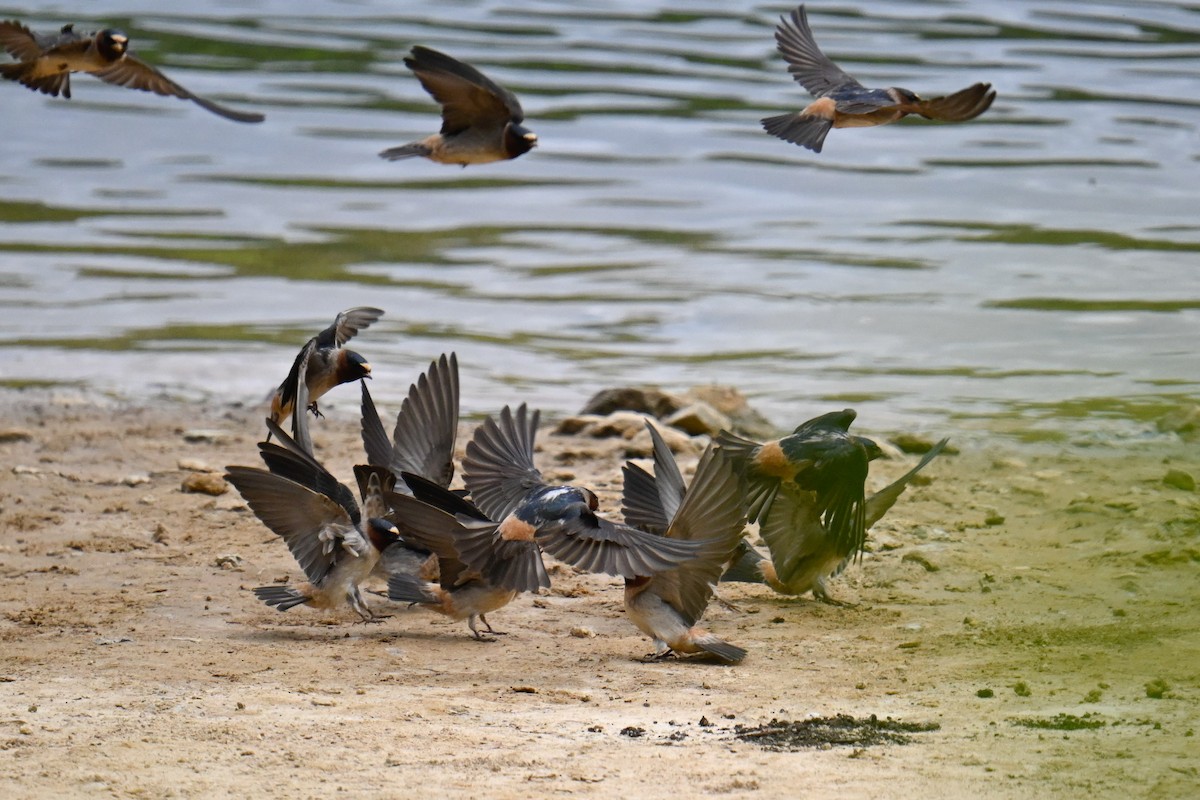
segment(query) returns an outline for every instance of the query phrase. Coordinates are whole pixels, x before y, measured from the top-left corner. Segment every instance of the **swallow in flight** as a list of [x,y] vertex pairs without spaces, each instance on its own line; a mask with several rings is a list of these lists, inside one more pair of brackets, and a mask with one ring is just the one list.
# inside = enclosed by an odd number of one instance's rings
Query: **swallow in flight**
[[537,146],[537,135],[521,125],[525,116],[515,95],[488,78],[473,67],[441,52],[416,45],[403,61],[415,74],[425,89],[442,107],[442,124],[440,132],[415,142],[382,151],[379,156],[390,161],[420,156],[438,163],[466,165],[514,159]]
[[309,403],[306,407],[316,415],[320,416],[316,401],[335,386],[370,376],[371,365],[359,354],[344,347],[345,343],[380,318],[384,311],[371,307],[355,307],[339,313],[331,325],[309,340],[298,353],[288,375],[272,395],[270,420],[280,425],[294,412],[298,381],[303,373]]
[[869,127],[894,122],[909,114],[916,114],[932,120],[958,122],[970,120],[987,111],[996,97],[990,83],[978,83],[949,95],[925,99],[904,88],[868,89],[846,73],[821,51],[814,40],[803,3],[787,17],[782,17],[775,34],[778,49],[788,63],[788,70],[796,81],[817,98],[800,112],[769,117],[762,120],[763,127],[769,134],[819,153],[830,128]]
[[206,110],[233,121],[249,123],[263,122],[264,116],[259,113],[237,111],[195,95],[128,51],[129,40],[126,34],[117,29],[107,28],[85,36],[75,32],[72,24],[64,25],[57,34],[37,34],[16,20],[0,21],[0,45],[18,62],[0,65],[0,77],[18,82],[31,89],[53,96],[71,97],[70,74],[74,72],[91,74],[107,83],[192,101]]

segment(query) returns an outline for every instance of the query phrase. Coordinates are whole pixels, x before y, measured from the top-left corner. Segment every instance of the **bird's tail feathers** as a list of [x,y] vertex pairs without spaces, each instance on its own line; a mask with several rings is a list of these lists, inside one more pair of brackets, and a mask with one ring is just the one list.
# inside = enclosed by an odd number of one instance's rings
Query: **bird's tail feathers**
[[437,605],[440,601],[432,586],[414,575],[403,573],[392,573],[388,579],[388,596],[391,601]]
[[256,597],[269,606],[275,607],[282,612],[286,611],[293,607],[306,603],[309,598],[294,588],[282,585],[256,587],[253,591]]
[[405,159],[415,157],[428,157],[432,152],[431,148],[421,142],[414,142],[408,144],[387,149],[378,154],[381,158],[392,161]]
[[793,113],[765,118],[761,121],[764,129],[770,134],[789,142],[802,146],[817,153],[821,152],[826,135],[832,127],[832,120],[823,117]]
[[747,650],[719,639],[711,634],[695,639],[695,644],[701,649],[727,662],[734,664],[741,662],[747,656]]

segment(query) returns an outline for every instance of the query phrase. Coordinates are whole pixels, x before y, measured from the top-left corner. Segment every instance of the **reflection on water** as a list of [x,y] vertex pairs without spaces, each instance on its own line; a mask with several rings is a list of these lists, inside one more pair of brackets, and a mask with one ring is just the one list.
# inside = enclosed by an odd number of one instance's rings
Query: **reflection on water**
[[[968,125],[910,122],[869,130],[835,130],[818,156],[762,134],[757,120],[807,102],[774,53],[773,27],[787,4],[467,2],[451,8],[321,0],[303,6],[269,0],[244,7],[198,0],[170,6],[136,0],[93,3],[81,24],[125,27],[140,54],[199,95],[269,116],[261,126],[236,126],[189,104],[76,78],[70,102],[2,85],[4,157],[0,171],[0,385],[87,384],[126,395],[151,390],[259,400],[286,370],[297,346],[342,308],[370,303],[389,312],[355,344],[376,366],[375,394],[396,402],[417,370],[445,349],[460,353],[466,407],[475,413],[523,398],[555,411],[573,411],[595,390],[614,383],[647,382],[675,388],[713,380],[738,385],[781,425],[851,402],[868,428],[966,426],[1069,431],[1142,429],[1158,412],[1197,398],[1200,291],[1196,278],[1200,106],[1193,81],[1200,68],[1200,16],[1182,3],[864,2],[809,9],[818,39],[835,59],[864,82],[937,94],[985,79],[1000,91],[993,110]],[[477,64],[518,93],[541,146],[517,161],[462,170],[418,161],[385,163],[375,153],[437,130],[437,109],[401,61],[414,42],[440,48]],[[67,22],[32,6],[8,4],[0,14],[47,30]]]

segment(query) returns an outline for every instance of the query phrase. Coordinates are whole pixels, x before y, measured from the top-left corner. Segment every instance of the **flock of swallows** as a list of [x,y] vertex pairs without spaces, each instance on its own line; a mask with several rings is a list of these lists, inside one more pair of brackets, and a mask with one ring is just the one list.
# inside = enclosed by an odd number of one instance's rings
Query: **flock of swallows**
[[[996,95],[990,84],[976,83],[950,95],[926,99],[904,88],[868,89],[829,59],[815,43],[803,3],[780,21],[774,37],[793,78],[816,98],[800,111],[762,119],[766,132],[819,153],[830,128],[878,126],[912,114],[935,120],[956,122],[974,119],[990,107]],[[439,163],[466,165],[514,159],[537,146],[537,135],[523,126],[524,114],[516,96],[469,65],[436,50],[416,45],[404,60],[426,90],[443,107],[441,132],[379,154],[388,161],[421,156]],[[109,83],[191,101],[216,114],[238,122],[263,122],[263,114],[237,111],[197,96],[129,52],[125,33],[110,27],[83,37],[67,24],[56,34],[36,34],[17,21],[0,21],[0,44],[18,62],[0,65],[0,76],[49,95],[70,97],[70,72],[90,73]]]
[[[517,594],[550,587],[543,552],[582,569],[624,577],[628,619],[655,642],[654,658],[703,652],[732,663],[747,654],[698,626],[718,580],[753,580],[786,594],[811,593],[831,603],[824,581],[863,553],[867,530],[890,509],[915,475],[945,447],[943,439],[909,472],[868,499],[864,494],[869,462],[882,453],[873,441],[848,432],[856,412],[846,409],[810,419],[776,442],[757,443],[723,431],[705,451],[688,486],[660,433],[647,421],[653,444],[654,474],[630,462],[624,466],[623,523],[598,515],[598,498],[588,487],[548,484],[533,461],[539,412],[506,407],[475,430],[462,463],[464,489],[450,490],[459,406],[457,357],[443,355],[412,385],[389,438],[365,384],[371,366],[344,344],[383,315],[380,309],[360,307],[343,312],[301,350],[273,398],[267,438],[258,448],[268,470],[232,465],[226,475],[262,522],[284,540],[309,580],[304,584],[259,587],[254,594],[282,611],[304,604],[318,608],[350,607],[365,620],[376,620],[359,586],[375,572],[387,579],[389,599],[430,608],[467,623],[476,639],[485,639],[476,622],[495,634],[485,615],[508,604]],[[839,68],[816,46],[803,4],[782,19],[776,30],[777,45],[794,79],[817,98],[801,111],[762,119],[766,132],[819,153],[830,128],[885,125],[912,113],[942,121],[967,121],[988,110],[996,95],[990,84],[978,83],[948,96],[924,99],[904,88],[868,89]],[[433,49],[415,45],[404,61],[443,110],[441,132],[379,154],[389,160],[417,157],[463,166],[517,158],[537,145],[516,96],[469,65]],[[195,95],[128,51],[128,36],[112,28],[82,37],[68,24],[56,34],[38,35],[17,21],[0,21],[0,45],[18,61],[0,65],[0,76],[53,96],[70,97],[70,73],[86,72],[110,83],[188,100],[234,122],[262,122],[263,114],[236,111]],[[330,388],[362,380],[362,433],[368,464],[354,467],[361,503],[313,455],[306,414]],[[769,556],[746,542],[745,523],[757,522]],[[291,416],[291,436],[280,426]]]
[[[543,553],[584,570],[625,578],[624,604],[630,621],[656,643],[648,659],[700,652],[736,664],[747,652],[698,626],[720,580],[754,581],[789,595],[808,593],[832,603],[824,582],[863,553],[867,530],[892,507],[914,476],[945,448],[943,438],[913,469],[869,498],[864,495],[869,463],[882,452],[872,440],[849,433],[856,412],[847,408],[808,420],[782,439],[759,444],[723,430],[703,453],[688,486],[662,434],[647,420],[653,447],[653,474],[630,462],[623,467],[622,522],[599,515],[597,494],[583,486],[549,483],[535,465],[534,446],[540,412],[506,406],[475,429],[461,464],[464,489],[451,489],[459,414],[459,376],[456,355],[441,355],[411,386],[389,437],[366,385],[371,365],[345,343],[384,314],[379,308],[359,307],[346,310],[299,351],[289,373],[273,395],[266,439],[257,446],[267,469],[229,465],[225,476],[264,524],[283,539],[305,573],[306,584],[261,586],[253,591],[264,602],[283,611],[302,604],[324,609],[351,607],[365,621],[377,621],[359,586],[374,574],[387,580],[389,600],[425,607],[467,623],[475,639],[488,640],[476,623],[497,634],[485,617],[523,593],[551,587]],[[317,399],[336,386],[357,380],[362,383],[361,432],[367,463],[354,466],[360,501],[313,456],[307,410],[319,414]],[[769,555],[745,541],[746,522],[757,522]],[[291,416],[291,435],[280,426]]]

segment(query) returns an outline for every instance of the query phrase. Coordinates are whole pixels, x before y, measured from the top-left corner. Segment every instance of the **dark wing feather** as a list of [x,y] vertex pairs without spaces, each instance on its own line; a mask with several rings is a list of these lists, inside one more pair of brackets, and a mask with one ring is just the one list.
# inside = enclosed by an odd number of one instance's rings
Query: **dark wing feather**
[[[385,430],[367,386],[366,380],[361,381],[361,436],[369,465],[391,469],[392,444]],[[394,475],[399,473],[393,470]]]
[[443,355],[412,385],[397,417],[393,435],[389,467],[397,474],[408,472],[418,474],[447,488],[454,476],[453,457],[459,418],[459,375],[456,355],[451,353],[449,357]]
[[651,533],[664,534],[669,524],[669,520],[664,511],[656,479],[640,467],[632,463],[626,463],[623,467],[622,515],[626,524]]
[[269,528],[283,539],[310,581],[319,584],[344,554],[342,547],[326,547],[320,537],[321,532],[332,526],[350,529],[352,523],[345,511],[327,496],[313,491],[284,477],[254,468],[230,466],[224,476],[241,494],[259,519]]
[[474,505],[459,494],[449,490],[432,481],[412,473],[404,472],[400,475],[414,496],[423,502],[452,515],[482,522],[492,522],[492,520]]
[[417,45],[403,61],[414,72],[426,90],[442,107],[442,134],[455,134],[477,124],[501,126],[510,121],[517,123],[523,121],[523,111],[515,95],[492,81],[475,68],[441,52]]
[[753,522],[758,521],[768,510],[779,489],[780,481],[777,477],[749,475],[753,458],[762,446],[758,443],[748,440],[723,430],[718,433],[716,440],[719,451],[730,460],[736,473],[743,478],[746,495],[748,521]]
[[907,110],[933,120],[957,122],[970,120],[980,115],[990,107],[995,99],[996,93],[989,83],[977,83],[951,95],[923,100]]
[[732,559],[745,530],[745,507],[739,483],[728,460],[719,456],[711,444],[699,460],[695,476],[667,532],[668,537],[703,544],[695,559],[675,569],[669,570],[653,577],[650,588],[682,614],[688,625],[693,625],[703,614],[727,562]]
[[874,494],[866,501],[865,516],[865,525],[868,529],[881,519],[896,502],[914,476],[943,451],[949,440],[945,437],[926,453],[919,463],[895,481]]
[[785,584],[789,583],[806,568],[807,561],[830,547],[827,532],[821,520],[821,516],[815,493],[799,489],[793,486],[786,486],[777,496],[769,511],[760,521],[760,534],[770,550],[771,558],[778,579]]
[[626,525],[619,525],[594,515],[561,520],[540,527],[537,534],[537,541],[548,554],[585,570],[630,578],[653,575],[696,558],[707,543],[685,541],[649,534]]
[[816,43],[807,19],[805,7],[801,5],[786,17],[782,17],[775,34],[778,49],[788,63],[788,70],[795,80],[816,97],[821,97],[839,89],[850,87],[861,87],[860,83],[846,73],[822,52]]
[[324,347],[342,347],[360,331],[365,329],[380,318],[385,312],[380,309],[372,307],[355,307],[340,312],[331,325],[320,333],[317,338],[318,345]]
[[194,102],[209,111],[230,120],[242,122],[261,122],[264,118],[263,114],[236,111],[195,95],[167,77],[160,71],[132,55],[126,55],[109,66],[94,73],[100,79],[111,84],[154,93],[163,96],[172,96]]
[[268,429],[279,443],[259,442],[260,455],[272,473],[290,480],[327,497],[341,507],[356,525],[361,519],[361,513],[353,494],[348,488],[336,480],[310,453],[305,450],[274,422],[267,420]]
[[16,59],[22,61],[32,61],[41,56],[43,51],[32,31],[17,20],[5,20],[0,23],[0,47]]
[[492,520],[502,520],[524,500],[532,491],[545,485],[533,461],[534,443],[540,412],[536,411],[529,414],[524,403],[518,407],[515,416],[507,405],[500,412],[499,420],[489,417],[476,430],[466,449],[465,457],[462,463],[464,482],[475,504]]

